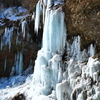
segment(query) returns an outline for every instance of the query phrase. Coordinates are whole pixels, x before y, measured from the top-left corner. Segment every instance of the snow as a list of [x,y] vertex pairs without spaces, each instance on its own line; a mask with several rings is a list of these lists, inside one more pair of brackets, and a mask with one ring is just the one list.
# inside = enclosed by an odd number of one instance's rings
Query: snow
[[18,12],[27,12],[28,10],[27,9],[20,6],[20,7],[17,8]]
[[[0,11],[0,18],[3,19],[7,18],[8,19],[12,21],[22,20],[23,19],[27,17],[28,16],[29,16],[27,13],[28,10],[22,7],[17,7],[19,8],[14,7],[10,7],[8,8],[2,8]],[[0,26],[1,26],[5,23],[1,23]]]
[[[63,49],[65,45],[66,31],[64,20],[64,13],[62,13],[60,8],[54,11],[52,9],[51,12],[48,8],[46,11],[45,25],[44,26],[43,45],[44,52],[50,51],[52,53],[58,52],[58,53]],[[58,44],[59,43],[61,44]]]

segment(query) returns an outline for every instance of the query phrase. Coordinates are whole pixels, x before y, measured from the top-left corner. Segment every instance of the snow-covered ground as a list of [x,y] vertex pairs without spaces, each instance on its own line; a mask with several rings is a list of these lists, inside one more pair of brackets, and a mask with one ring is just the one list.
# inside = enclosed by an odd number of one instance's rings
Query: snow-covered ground
[[[9,99],[14,97],[17,93],[19,93],[23,92],[24,89],[26,91],[28,88],[29,87],[31,86],[28,84],[32,83],[30,82],[32,78],[32,77],[30,74],[29,76],[26,80],[26,76],[19,76],[21,75],[13,77],[12,77],[8,79],[6,78],[4,78],[0,79],[0,88],[3,88],[1,89],[0,90],[0,100],[9,100]],[[2,84],[1,82],[2,80]]]
[[34,85],[32,80],[33,78],[33,74],[28,75],[30,76],[22,76],[18,75],[20,76],[16,76],[9,78],[10,79],[4,78],[0,79],[0,88],[3,88],[1,89],[0,90],[0,100],[11,100],[15,95],[23,93],[21,94],[24,94],[26,99],[24,100],[56,100],[56,98],[55,91],[53,91],[51,95],[48,96],[35,94],[42,88],[43,88],[40,84]]

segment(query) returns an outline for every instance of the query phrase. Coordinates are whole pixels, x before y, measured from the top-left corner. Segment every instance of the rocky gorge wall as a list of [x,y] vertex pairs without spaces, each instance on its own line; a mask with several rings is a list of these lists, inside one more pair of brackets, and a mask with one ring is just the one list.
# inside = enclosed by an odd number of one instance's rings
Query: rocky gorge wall
[[[31,18],[31,15],[26,11],[28,10],[21,7],[20,7],[17,9],[12,7],[6,8],[7,7],[1,8],[4,6],[1,6],[0,12],[3,16],[4,17],[0,16],[0,23],[0,77],[9,77],[11,72],[12,72],[14,66],[13,76],[14,75],[16,75],[20,72],[15,72],[15,66],[19,65],[20,62],[23,62],[22,66],[25,66],[22,68],[24,72],[29,66],[31,60],[31,64],[33,67],[37,52],[39,48],[34,41],[35,41],[34,37],[35,38],[33,30],[34,28],[34,22]],[[33,69],[30,70],[33,72]],[[13,14],[13,18],[11,17]],[[2,14],[1,12],[3,12],[3,14]],[[17,61],[17,62],[15,61],[16,59]]]
[[[2,65],[0,68],[4,68],[0,71],[6,72],[9,69],[9,73],[13,74],[14,67],[7,68],[8,62],[10,59],[14,65],[15,63],[16,69],[16,74],[20,74],[24,63],[25,68],[32,63],[33,66],[36,55],[37,54],[37,58],[35,62],[33,78],[31,79],[32,83],[25,89],[21,90],[25,96],[27,100],[49,100],[47,99],[39,99],[45,94],[44,98],[48,98],[51,100],[100,100],[100,62],[98,58],[100,56],[96,53],[99,53],[99,25],[95,24],[95,22],[99,22],[99,5],[98,7],[99,1],[87,1],[67,0],[63,5],[64,0],[49,0],[47,3],[46,0],[39,0],[36,6],[36,12],[31,13],[34,15],[30,14],[22,20],[18,22],[18,26],[15,27],[15,22],[10,23],[14,26],[10,26],[9,25],[5,28],[6,25],[2,26],[5,30],[1,33],[1,38],[0,46],[1,54],[0,54]],[[43,44],[41,50],[38,51],[38,55],[37,52],[37,45],[40,45],[42,42],[38,43],[42,37],[40,33],[43,33]],[[29,12],[35,10],[35,7],[29,7],[28,3],[23,2],[23,6],[28,8]],[[16,37],[8,41],[2,41],[12,34]],[[65,15],[62,11],[62,6],[65,13]],[[87,8],[89,5],[90,13]],[[94,8],[95,13],[91,12]],[[92,5],[94,6],[95,3],[97,5],[93,8]],[[13,28],[13,32],[9,31]],[[32,62],[28,63],[32,58]],[[8,45],[6,48],[4,44]],[[6,98],[12,97],[10,95]],[[30,21],[29,18],[33,18]],[[12,22],[7,19],[8,22]],[[87,11],[89,14],[88,16]],[[33,43],[36,42],[37,44]],[[38,99],[34,98],[37,97]],[[96,13],[97,10],[97,15]],[[35,23],[35,28],[34,26]]]
[[[87,48],[91,43],[95,43],[97,48],[96,48],[98,53],[100,49],[100,36],[99,38],[100,32],[100,0],[65,0],[65,3],[63,5],[63,10],[65,13],[65,20],[67,24],[68,36],[69,39],[70,37],[80,35],[82,37],[81,44],[81,49]],[[16,3],[12,0],[13,5],[17,5],[19,4],[28,9],[29,9],[29,12],[35,11],[37,2],[39,1],[37,0],[28,0],[30,1],[24,0],[16,1]],[[4,2],[8,2],[8,0],[4,0],[6,1],[2,1]]]
[[[91,44],[91,43],[96,44],[96,52],[99,53],[100,47],[100,0],[66,0],[64,4],[63,5],[63,10],[65,13],[65,20],[67,24],[67,28],[68,34],[67,39],[70,39],[75,36],[80,35],[81,39],[81,50],[82,50]],[[33,11],[35,11],[35,7],[37,2],[39,1],[37,0],[29,0],[31,1],[23,0],[19,0],[21,1],[17,0],[18,1],[11,0],[0,0],[0,3],[3,3],[5,7],[10,6],[22,6],[28,9],[29,11],[29,13]],[[5,57],[2,55],[8,55],[8,59],[11,58],[11,59],[13,58],[14,60],[13,53],[12,51],[11,54],[7,54],[9,53],[5,51],[8,49],[3,50],[7,53],[1,53],[1,63],[2,66],[5,64],[3,63],[2,62],[4,62]],[[1,36],[4,31],[4,27],[0,27],[1,28],[0,31]],[[9,21],[10,20],[4,19],[8,21],[9,24]],[[96,55],[96,57],[99,57],[99,55]],[[12,22],[11,22],[12,24],[14,23]],[[15,48],[13,44],[14,49]]]
[[81,44],[81,48],[83,49],[87,47],[90,43],[95,43],[97,47],[96,49],[98,53],[100,50],[100,0],[67,0],[63,7],[64,13],[65,11],[65,17],[66,15],[65,19],[67,24],[67,27],[69,38],[72,36],[79,35],[82,37]]

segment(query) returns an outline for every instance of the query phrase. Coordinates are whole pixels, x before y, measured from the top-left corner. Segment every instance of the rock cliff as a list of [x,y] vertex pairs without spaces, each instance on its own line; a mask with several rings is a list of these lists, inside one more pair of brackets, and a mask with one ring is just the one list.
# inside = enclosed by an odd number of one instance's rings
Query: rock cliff
[[69,37],[73,36],[74,35],[80,35],[82,38],[82,44],[81,42],[82,46],[81,44],[82,47],[81,48],[83,49],[87,47],[90,43],[96,43],[97,48],[97,52],[99,52],[100,50],[100,0],[67,0],[63,7],[64,13],[65,11],[65,17],[66,15],[65,19],[67,24],[67,28]]

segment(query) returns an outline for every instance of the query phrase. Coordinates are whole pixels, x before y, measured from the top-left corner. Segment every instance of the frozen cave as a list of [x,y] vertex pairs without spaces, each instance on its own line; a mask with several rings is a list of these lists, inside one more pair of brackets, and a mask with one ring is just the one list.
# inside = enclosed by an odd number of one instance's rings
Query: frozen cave
[[[31,20],[21,19],[20,22],[19,26],[21,30],[22,31],[17,31],[16,35],[16,44],[14,45],[22,45],[23,47],[23,41],[31,41],[30,44],[33,41],[27,27],[29,22],[30,21],[34,21],[34,30],[36,35],[32,35],[37,37],[42,38],[42,42],[38,45],[42,47],[41,48],[37,53],[37,57],[35,61],[34,71],[35,72],[31,73],[32,67],[32,60],[30,59],[29,67],[24,71],[24,62],[23,49],[15,53],[14,64],[12,67],[10,74],[10,78],[9,81],[5,81],[5,79],[0,79],[0,82],[11,82],[11,86],[9,86],[9,83],[5,88],[1,88],[0,91],[0,100],[16,100],[18,99],[13,99],[15,95],[24,97],[23,98],[18,100],[100,100],[100,63],[99,59],[94,57],[96,53],[96,45],[95,43],[91,43],[87,48],[83,49],[81,49],[81,44],[82,38],[80,35],[74,36],[71,37],[71,39],[67,38],[68,33],[66,28],[67,24],[66,24],[64,19],[65,15],[62,9],[62,4],[66,1],[62,0],[39,0],[36,6],[36,12],[33,12],[33,14]],[[15,34],[13,31],[15,29],[15,25],[10,28],[6,27],[4,33],[0,39],[1,40],[0,45],[0,50],[2,51],[4,46],[8,46],[9,53],[11,50],[12,42],[11,40]],[[6,73],[7,67],[7,63],[6,58],[5,56],[4,66],[4,70]],[[42,29],[41,24],[42,22],[43,28],[43,36],[40,36],[41,33],[40,33],[39,29]],[[20,35],[22,36],[20,40]],[[11,9],[9,11],[13,12],[11,10]],[[29,15],[26,16],[29,17]]]

